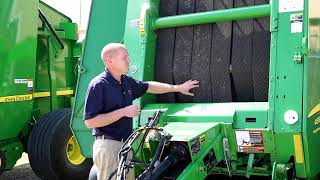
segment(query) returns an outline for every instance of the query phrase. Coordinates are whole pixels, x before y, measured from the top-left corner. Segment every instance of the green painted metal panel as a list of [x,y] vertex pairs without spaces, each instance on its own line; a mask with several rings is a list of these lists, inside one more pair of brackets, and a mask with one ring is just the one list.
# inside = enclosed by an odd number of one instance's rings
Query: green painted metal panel
[[[320,155],[318,150],[320,146],[320,130],[319,124],[320,120],[319,114],[317,109],[313,109],[319,104],[320,90],[320,83],[319,79],[320,75],[319,71],[320,65],[320,15],[318,7],[319,7],[319,1],[309,0],[306,5],[308,12],[308,17],[305,17],[306,22],[304,25],[306,33],[308,32],[308,40],[306,43],[307,52],[304,58],[304,99],[303,97],[304,105],[304,119],[303,130],[304,134],[303,138],[304,142],[304,150],[306,165],[306,169],[307,173],[312,177],[316,175],[320,172],[319,167],[318,159],[320,159]],[[314,111],[316,113],[311,113]]]
[[320,140],[319,127],[319,121],[320,117],[319,116],[315,116],[305,120],[304,126],[305,124],[303,138],[304,152],[305,162],[307,174],[313,177],[317,175],[320,172],[319,167],[318,159],[320,158],[319,151],[320,143],[319,138]]
[[[183,122],[171,122],[162,128],[171,135],[174,136],[169,140],[176,141],[185,141],[187,142],[192,140],[192,139],[201,135],[210,129],[220,124],[218,123],[211,122],[209,123],[201,123]],[[207,137],[212,139],[214,137]]]
[[[291,22],[290,18],[294,15],[303,13],[303,11],[298,11],[296,12],[286,12],[278,14],[278,24],[277,37],[276,42],[274,42],[277,49],[276,65],[274,81],[275,85],[275,89],[274,93],[275,99],[275,104],[274,108],[278,111],[275,111],[274,128],[275,131],[300,132],[302,131],[302,102],[303,68],[303,64],[299,64],[294,62],[294,56],[296,53],[302,51],[298,48],[301,46],[304,35],[304,32],[294,33],[291,27]],[[284,120],[284,113],[289,110],[294,110],[298,113],[300,121],[293,125],[288,125]]]
[[[293,137],[294,133],[295,134],[297,133],[284,132],[286,133],[280,132],[278,133],[276,133],[274,137],[275,141],[276,149],[275,156],[273,157],[273,161],[284,164],[288,163],[288,162],[291,157],[295,157],[295,147]],[[297,177],[304,178],[306,177],[306,173],[305,164],[298,163],[300,164],[295,164],[296,168]],[[285,141],[285,145],[284,147],[284,143]]]
[[92,2],[87,33],[80,68],[81,75],[79,76],[76,97],[75,103],[74,105],[71,125],[79,143],[82,152],[85,157],[92,157],[92,149],[93,139],[91,130],[86,127],[83,121],[83,112],[84,100],[87,87],[92,78],[99,74],[104,70],[104,66],[101,61],[100,52],[105,45],[112,42],[121,42],[123,39],[127,5],[127,0],[108,1],[102,0],[96,0]]
[[[33,91],[28,90],[27,84],[16,84],[14,79],[28,79],[31,81],[34,79],[36,63],[37,33],[37,23],[38,15],[37,10],[38,4],[38,0],[27,1],[11,0],[5,0],[0,2],[1,11],[0,12],[0,54],[1,58],[0,71],[0,97],[3,97],[15,95],[25,95]],[[1,123],[0,140],[16,137],[25,124],[31,117],[33,105],[32,101],[18,101],[20,102],[0,103],[0,119]],[[19,113],[15,113],[17,109],[19,109]]]
[[241,129],[260,128],[267,128],[267,108],[268,104],[266,103],[265,109],[251,108],[252,109],[242,110],[241,109],[236,111],[236,116],[234,124],[234,128]]
[[[8,163],[6,169],[11,169],[21,154],[25,150],[31,125],[44,114],[55,109],[69,107],[71,106],[71,95],[56,97],[56,90],[73,90],[76,82],[76,71],[74,71],[78,60],[73,54],[73,50],[77,39],[76,24],[70,22],[71,20],[51,7],[44,4],[38,0],[20,1],[10,1],[6,0],[0,2],[0,55],[1,59],[0,64],[0,120],[1,124],[0,131],[0,150],[6,154]],[[55,22],[51,24],[55,30],[59,29],[58,37],[64,45],[63,49],[59,50],[52,33],[44,23],[40,20],[38,9],[40,6],[49,22]],[[40,92],[51,92],[51,98],[48,94],[38,99],[35,94]],[[58,80],[53,81],[54,77]],[[55,96],[54,100],[52,96]]]
[[[172,122],[163,127],[165,131],[172,135],[171,141],[188,142],[189,152],[192,152],[192,141],[200,140],[199,147],[200,151],[192,153],[190,155],[193,162],[188,165],[177,179],[195,179],[199,178],[203,179],[207,176],[207,172],[204,164],[203,159],[210,150],[214,149],[216,156],[219,161],[223,160],[223,153],[220,148],[216,148],[218,144],[222,144],[222,134],[225,135],[225,134],[222,130],[222,123],[196,123],[192,122],[188,123],[184,122]],[[220,156],[216,155],[220,154]]]
[[[141,80],[155,80],[155,62],[157,35],[156,29],[162,28],[229,20],[270,15],[270,31],[271,35],[270,54],[269,85],[268,102],[222,103],[158,104],[153,95],[147,95],[134,102],[143,107],[140,117],[134,119],[134,126],[137,127],[144,124],[159,110],[165,111],[160,120],[160,126],[169,128],[176,138],[189,140],[199,132],[205,129],[195,127],[199,124],[213,123],[220,127],[221,132],[216,141],[214,148],[221,154],[223,148],[220,142],[223,137],[227,137],[230,145],[231,152],[231,167],[233,174],[266,176],[271,175],[273,162],[287,164],[292,156],[296,163],[295,168],[298,178],[313,178],[320,170],[316,160],[320,158],[316,148],[320,146],[319,136],[320,128],[320,108],[315,108],[319,103],[320,84],[318,80],[320,76],[319,71],[320,61],[320,16],[317,10],[313,10],[315,14],[307,11],[319,6],[308,4],[319,3],[315,0],[298,2],[303,3],[304,8],[296,10],[280,10],[292,2],[290,1],[271,0],[269,5],[244,7],[251,12],[246,14],[237,9],[169,17],[158,18],[159,0],[138,1],[128,1],[126,10],[122,9],[126,16],[125,24],[124,43],[128,48],[131,60],[129,75]],[[253,155],[237,152],[236,130],[257,131],[261,132],[264,142],[264,152],[258,152]],[[76,101],[76,106],[73,127],[76,133],[82,131],[79,140],[83,147],[91,147],[92,139],[88,140],[90,134],[81,121],[83,104]],[[195,159],[193,163],[185,169],[180,179],[207,177],[207,173],[199,171],[199,167],[203,166],[203,162]],[[83,66],[86,70],[86,80],[80,79],[78,94],[79,99],[83,98],[85,90],[90,79],[101,70],[90,70],[90,66],[84,61]],[[292,126],[284,121],[284,115],[289,109],[298,112],[298,121]],[[228,174],[227,168],[217,167],[210,172]],[[101,47],[87,50],[99,57]],[[99,58],[90,58],[99,60],[91,63],[97,67],[103,67],[101,63]],[[264,166],[255,167],[255,162],[263,158]],[[293,140],[297,135],[302,137],[301,142],[303,146]],[[303,26],[297,30],[294,24],[301,21]],[[88,46],[96,47],[97,43],[88,43]],[[178,137],[181,129],[185,134]],[[99,40],[105,36],[100,35],[95,40]],[[85,49],[84,60],[88,58]],[[298,162],[300,158],[304,159],[304,163]],[[300,63],[298,55],[303,55]],[[315,112],[312,116],[308,117],[311,112]],[[91,152],[86,152],[89,157]],[[106,4],[115,5],[110,2]],[[209,16],[204,18],[204,14]],[[253,166],[247,164],[251,162]],[[148,7],[145,3],[149,3]]]
[[[254,103],[199,103],[177,104],[148,104],[144,106],[140,120],[141,125],[146,124],[148,117],[152,117],[153,113],[159,109],[165,111],[164,117],[164,121],[171,122],[220,122],[233,123],[233,127],[236,129],[257,128],[265,128],[266,124],[268,107],[268,102],[256,102]],[[248,118],[252,119],[256,118],[256,122],[248,121]]]

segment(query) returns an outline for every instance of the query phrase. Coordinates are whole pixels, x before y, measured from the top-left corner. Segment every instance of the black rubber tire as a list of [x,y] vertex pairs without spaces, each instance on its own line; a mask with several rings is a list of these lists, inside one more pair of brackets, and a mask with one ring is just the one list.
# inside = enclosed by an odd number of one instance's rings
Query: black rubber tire
[[6,165],[6,158],[5,154],[1,151],[0,152],[0,176],[5,169]]
[[[175,47],[173,59],[173,64],[172,68],[173,80],[174,84],[181,84],[186,81],[191,79],[192,52],[193,42],[194,30],[194,26],[185,26],[181,27],[177,27],[176,30]],[[196,0],[188,0],[184,1],[178,1],[178,6],[177,13],[178,15],[185,14],[194,13]],[[194,97],[181,94],[182,93],[177,93],[176,100],[180,103],[192,103]]]
[[[157,45],[156,62],[155,75],[156,81],[163,82],[171,84],[174,84],[173,79],[173,60],[175,43],[175,39],[176,29],[174,28],[167,28],[165,29],[159,29],[157,33],[158,34]],[[173,16],[177,14],[177,10],[178,0],[160,0],[159,15],[160,17]],[[164,94],[157,94],[157,103],[175,103],[176,97],[176,93],[168,93]]]
[[31,132],[28,142],[28,151],[29,161],[32,168],[36,175],[43,179],[48,179],[52,180],[61,179],[87,179],[90,169],[92,165],[92,159],[87,159],[79,165],[75,165],[70,162],[67,157],[66,150],[66,146],[69,140],[73,135],[69,126],[71,117],[71,109],[60,109],[54,112],[50,112],[43,116],[34,126]]

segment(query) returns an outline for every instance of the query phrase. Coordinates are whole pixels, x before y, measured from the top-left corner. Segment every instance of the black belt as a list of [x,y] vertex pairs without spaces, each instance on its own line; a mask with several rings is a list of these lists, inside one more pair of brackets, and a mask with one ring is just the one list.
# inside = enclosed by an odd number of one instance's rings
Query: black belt
[[98,139],[104,139],[113,140],[121,142],[123,141],[123,138],[117,138],[107,135],[99,135],[101,136],[98,135],[96,136],[95,137],[96,141]]

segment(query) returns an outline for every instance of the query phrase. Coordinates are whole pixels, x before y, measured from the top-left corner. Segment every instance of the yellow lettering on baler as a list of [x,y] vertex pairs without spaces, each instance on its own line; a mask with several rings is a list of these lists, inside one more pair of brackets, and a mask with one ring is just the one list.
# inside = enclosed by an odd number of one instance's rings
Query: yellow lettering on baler
[[[37,92],[33,94],[20,95],[16,95],[0,97],[0,103],[6,103],[22,101],[28,101],[33,99],[34,98],[50,97],[50,92]],[[74,93],[73,90],[58,90],[60,91],[56,91],[56,95],[59,96],[63,96],[72,95]]]
[[316,125],[320,124],[320,117],[317,117],[314,122],[314,125]]
[[319,127],[313,130],[314,135],[315,134],[319,132],[320,131],[320,127]]
[[25,101],[32,100],[33,96],[32,98],[32,94],[28,94],[24,95],[16,95],[12,96],[0,97],[0,103],[7,103],[12,102]]

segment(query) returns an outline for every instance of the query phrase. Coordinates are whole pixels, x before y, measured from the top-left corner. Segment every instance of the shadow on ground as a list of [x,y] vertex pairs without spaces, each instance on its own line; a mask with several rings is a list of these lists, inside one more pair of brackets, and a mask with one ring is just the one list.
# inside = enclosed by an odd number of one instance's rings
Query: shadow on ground
[[29,164],[25,164],[17,166],[16,166],[10,171],[2,172],[4,173],[0,175],[0,180],[40,180],[33,172]]

